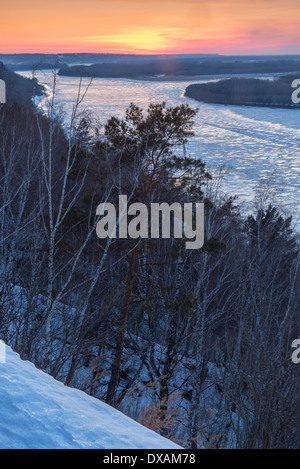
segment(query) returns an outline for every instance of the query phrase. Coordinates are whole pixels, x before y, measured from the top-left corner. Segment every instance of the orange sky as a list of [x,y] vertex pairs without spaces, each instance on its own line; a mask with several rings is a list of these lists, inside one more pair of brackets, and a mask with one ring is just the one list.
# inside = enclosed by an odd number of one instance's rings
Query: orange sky
[[0,13],[0,53],[35,52],[87,52],[138,53],[220,53],[227,54],[300,53],[300,0],[294,0],[66,0],[1,0]]

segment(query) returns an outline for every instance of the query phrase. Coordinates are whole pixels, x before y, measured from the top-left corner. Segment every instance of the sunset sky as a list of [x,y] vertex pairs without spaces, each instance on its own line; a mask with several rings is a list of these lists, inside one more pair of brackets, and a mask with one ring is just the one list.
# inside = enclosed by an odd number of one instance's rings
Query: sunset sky
[[2,0],[0,8],[0,53],[37,52],[101,52],[124,53],[202,53],[245,54],[269,54],[300,53],[300,0],[135,0],[52,0],[46,2],[42,0]]

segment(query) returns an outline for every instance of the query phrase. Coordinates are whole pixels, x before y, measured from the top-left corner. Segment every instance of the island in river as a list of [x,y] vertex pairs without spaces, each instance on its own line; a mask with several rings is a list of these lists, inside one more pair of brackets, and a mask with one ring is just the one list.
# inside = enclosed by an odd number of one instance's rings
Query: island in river
[[256,78],[235,78],[223,79],[216,82],[193,84],[189,85],[185,91],[185,96],[206,103],[236,105],[261,106],[287,108],[300,108],[300,104],[295,101],[292,96],[300,98],[300,74],[296,75],[287,75],[278,77],[271,80]]

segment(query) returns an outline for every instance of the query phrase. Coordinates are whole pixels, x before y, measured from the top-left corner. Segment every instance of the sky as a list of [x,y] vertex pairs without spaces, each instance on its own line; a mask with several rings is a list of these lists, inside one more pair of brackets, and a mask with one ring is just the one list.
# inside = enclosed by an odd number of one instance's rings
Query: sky
[[300,0],[53,0],[45,2],[41,0],[1,0],[0,13],[0,53],[41,52],[47,53],[80,52],[130,53],[138,54],[198,53],[243,54],[300,54]]

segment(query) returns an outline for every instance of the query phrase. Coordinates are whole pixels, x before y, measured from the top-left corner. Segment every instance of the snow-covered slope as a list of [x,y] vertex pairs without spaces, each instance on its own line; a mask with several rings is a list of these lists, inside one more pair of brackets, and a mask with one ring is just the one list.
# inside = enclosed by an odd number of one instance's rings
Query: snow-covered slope
[[67,387],[47,374],[37,368],[31,363],[23,360],[7,346],[5,346],[5,363],[0,363],[0,449],[47,449],[65,448],[142,449],[175,449],[180,447],[139,424],[113,408],[81,391]]

